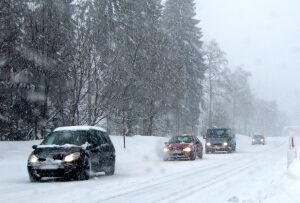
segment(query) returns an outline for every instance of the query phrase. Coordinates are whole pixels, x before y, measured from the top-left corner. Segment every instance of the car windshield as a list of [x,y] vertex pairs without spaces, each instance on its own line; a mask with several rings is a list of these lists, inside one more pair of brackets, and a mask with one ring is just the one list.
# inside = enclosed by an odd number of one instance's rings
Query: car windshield
[[193,137],[191,136],[175,136],[177,137],[172,137],[169,142],[170,143],[189,143],[193,142]]
[[261,135],[254,135],[253,138],[260,139],[265,137]]
[[79,146],[86,143],[87,141],[87,136],[88,132],[86,131],[59,131],[51,133],[42,141],[41,145],[63,145],[68,144],[75,145]]
[[229,136],[228,129],[209,129],[207,133],[207,138],[220,138]]

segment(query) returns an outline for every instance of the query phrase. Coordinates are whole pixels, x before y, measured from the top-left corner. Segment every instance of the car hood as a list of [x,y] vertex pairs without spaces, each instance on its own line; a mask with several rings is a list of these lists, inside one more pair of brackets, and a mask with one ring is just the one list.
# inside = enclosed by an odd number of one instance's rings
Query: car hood
[[205,141],[210,143],[213,144],[221,144],[228,141],[228,138],[209,138]]
[[192,145],[192,143],[172,143],[167,145],[170,150],[182,150],[187,147]]
[[44,159],[51,158],[55,160],[61,160],[67,155],[71,153],[78,152],[82,151],[81,147],[77,146],[67,146],[69,147],[63,146],[56,146],[48,145],[50,146],[45,145],[41,145],[36,149],[35,149],[33,153],[40,159]]

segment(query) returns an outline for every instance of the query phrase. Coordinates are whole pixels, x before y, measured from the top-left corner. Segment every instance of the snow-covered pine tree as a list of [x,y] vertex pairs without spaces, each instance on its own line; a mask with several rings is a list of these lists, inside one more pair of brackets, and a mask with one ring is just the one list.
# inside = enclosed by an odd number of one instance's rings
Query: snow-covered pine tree
[[169,58],[171,58],[173,62],[173,68],[176,74],[176,85],[173,92],[174,99],[173,100],[173,105],[174,119],[177,133],[188,133],[194,131],[198,123],[200,111],[199,107],[202,97],[202,81],[204,77],[205,67],[203,62],[202,45],[201,39],[202,35],[200,28],[198,26],[199,21],[195,19],[195,7],[194,0],[166,0],[163,16],[163,27],[166,34],[168,34],[171,41],[171,48],[169,52]]

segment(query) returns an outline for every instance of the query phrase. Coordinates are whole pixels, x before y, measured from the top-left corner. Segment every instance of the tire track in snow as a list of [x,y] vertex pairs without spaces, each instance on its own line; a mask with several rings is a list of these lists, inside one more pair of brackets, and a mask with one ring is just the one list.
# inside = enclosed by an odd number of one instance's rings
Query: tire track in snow
[[[252,165],[260,157],[265,155],[258,152],[258,154],[249,161],[248,159],[243,159],[242,155],[229,160],[227,159],[221,162],[213,163],[212,166],[200,168],[199,170],[193,170],[188,173],[176,177],[171,179],[159,181],[158,183],[148,185],[116,195],[106,198],[97,200],[100,202],[116,202],[127,200],[131,197],[136,199],[138,196],[142,196],[141,199],[146,197],[146,201],[144,198],[143,202],[154,202],[167,200],[168,203],[173,201],[168,201],[173,195],[175,201],[187,195],[180,195],[185,191],[194,190],[193,188],[197,188],[196,190],[203,189],[213,185],[217,183],[221,180],[223,180],[227,177],[228,178],[235,174],[237,174]],[[231,166],[225,171],[213,173],[213,176],[206,177],[207,180],[201,181],[205,183],[200,185],[198,181],[191,185],[190,177],[194,177],[196,173],[200,173],[209,169],[213,169],[221,167],[226,163],[230,161],[235,161],[236,159],[235,165]],[[178,183],[176,187],[175,186],[171,193],[168,193],[156,199],[159,194],[155,193],[155,191],[168,191],[169,187],[173,184],[180,181],[188,179],[187,184],[181,184],[182,185],[190,185],[187,187],[181,187]],[[262,151],[265,152],[271,151],[278,148],[278,145],[276,145]],[[152,193],[156,194],[155,199],[151,199]],[[187,194],[191,194],[189,191]],[[148,193],[151,196],[147,196]]]

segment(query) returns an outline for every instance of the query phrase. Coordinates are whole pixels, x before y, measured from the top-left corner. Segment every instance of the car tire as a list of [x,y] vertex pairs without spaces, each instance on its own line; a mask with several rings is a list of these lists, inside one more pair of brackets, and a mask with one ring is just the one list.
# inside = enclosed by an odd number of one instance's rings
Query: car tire
[[110,162],[112,162],[108,170],[105,171],[105,175],[109,176],[114,175],[115,171],[115,160],[114,159]]
[[198,156],[200,159],[203,159],[203,152],[200,152]]
[[195,160],[196,159],[196,155],[194,151],[190,158],[190,160]]
[[30,182],[40,182],[41,181],[41,177],[37,177],[36,175],[30,174],[29,175]]
[[83,165],[83,168],[81,170],[80,169],[76,175],[76,179],[79,180],[89,180],[91,175],[91,163],[89,159],[87,158],[86,158]]

